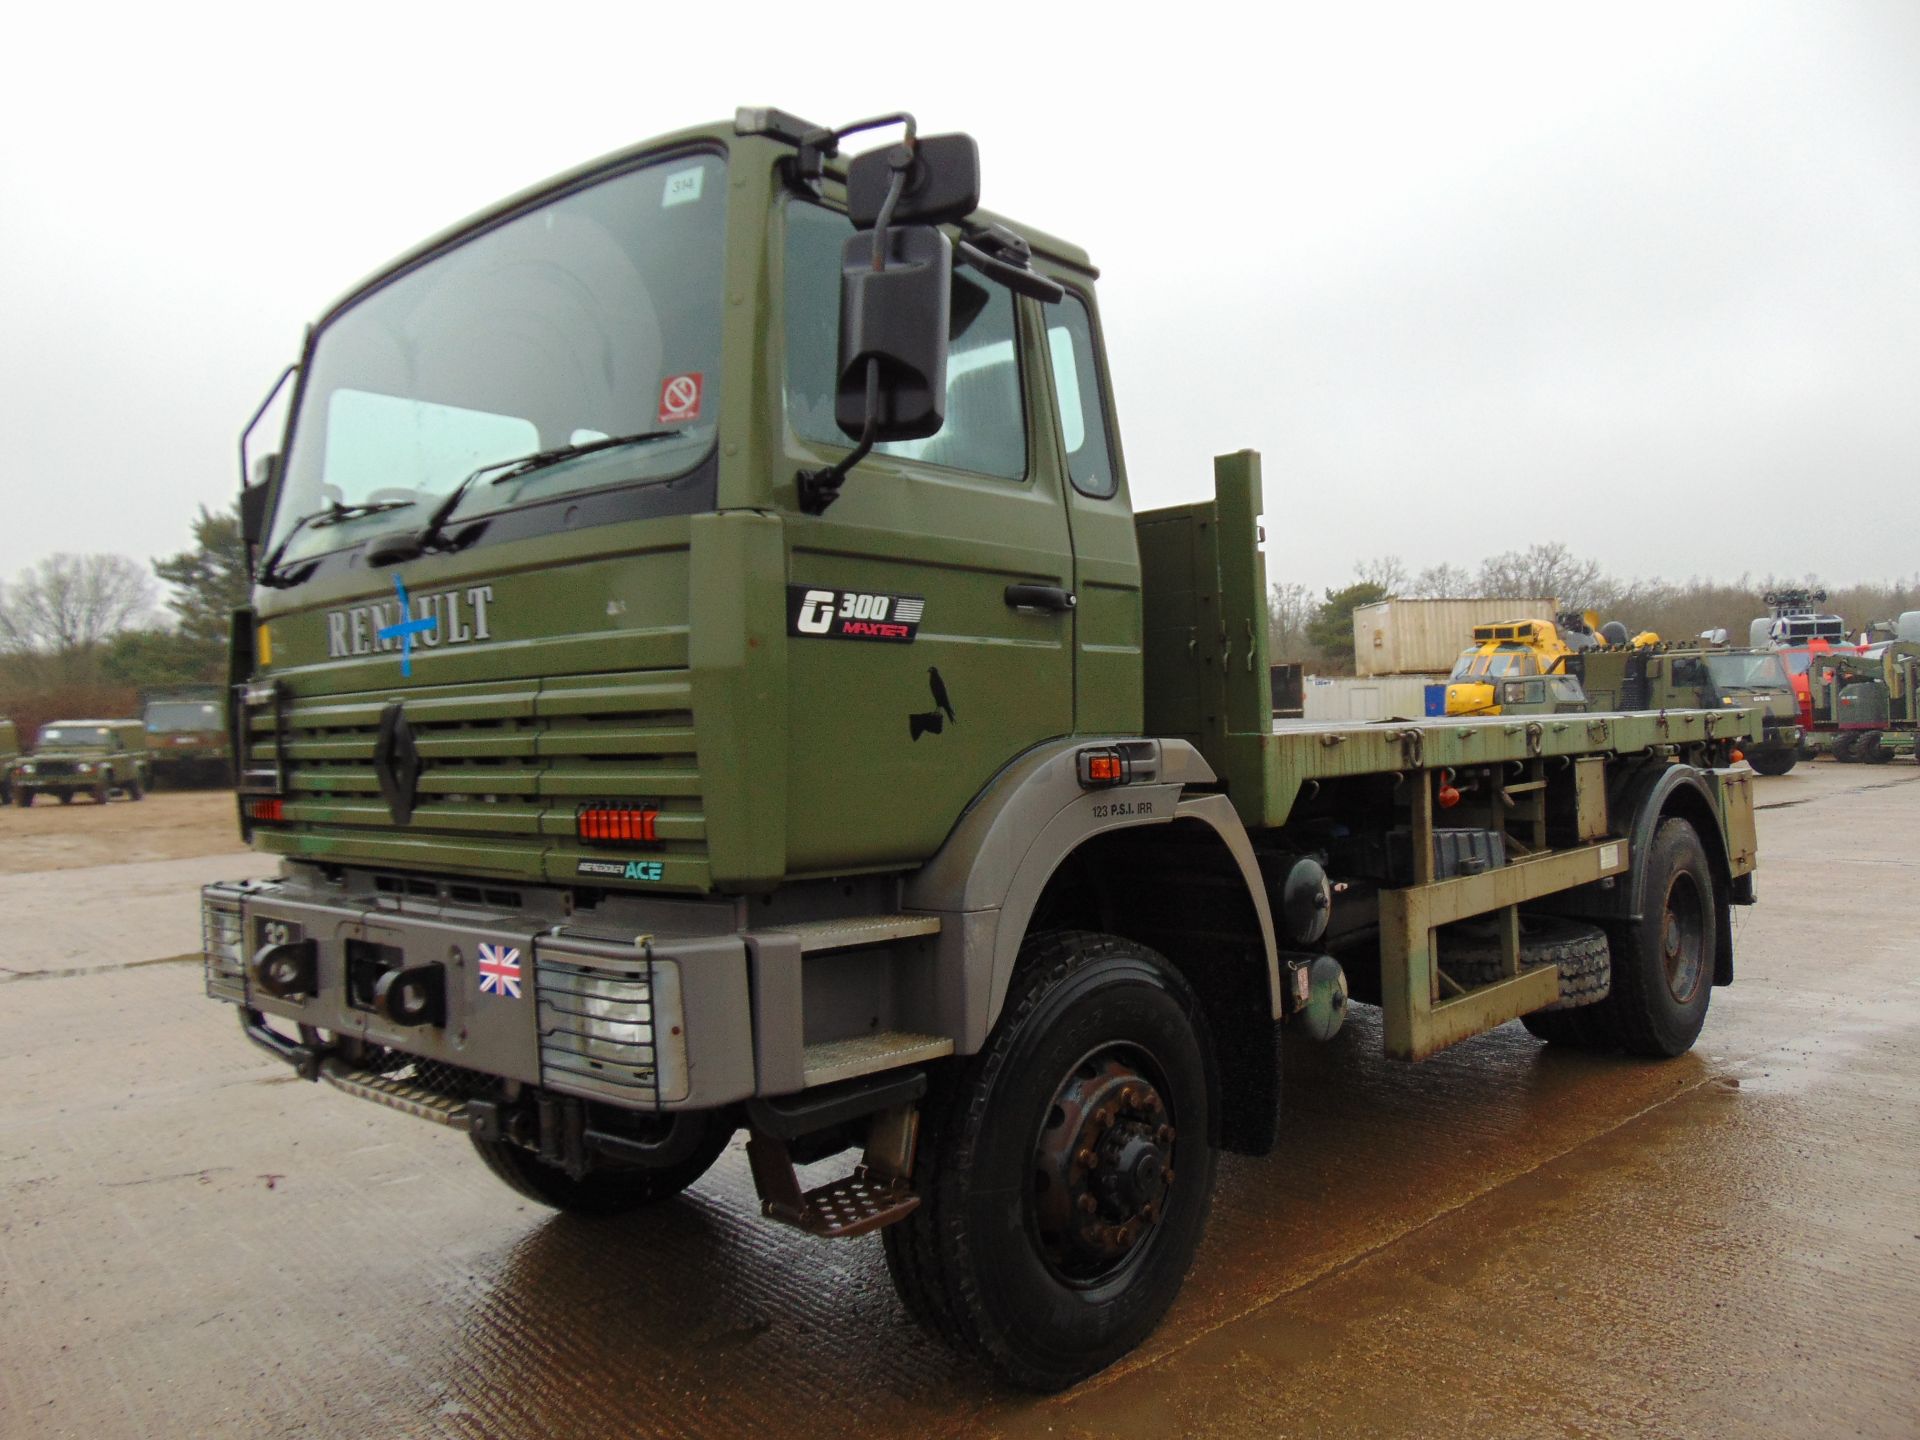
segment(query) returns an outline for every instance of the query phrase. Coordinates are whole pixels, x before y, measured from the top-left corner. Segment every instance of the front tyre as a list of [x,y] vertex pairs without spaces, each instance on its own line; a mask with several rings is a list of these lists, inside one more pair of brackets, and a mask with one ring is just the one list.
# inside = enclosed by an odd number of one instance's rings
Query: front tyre
[[1790,749],[1781,748],[1748,753],[1747,762],[1756,773],[1766,776],[1784,776],[1793,769],[1798,758],[1796,752]]
[[1210,1206],[1216,1159],[1211,1139],[1214,1060],[1201,1005],[1183,978],[1155,951],[1120,937],[1068,931],[1027,942],[994,1034],[928,1107],[918,1161],[919,1210],[883,1233],[889,1269],[904,1303],[921,1325],[1025,1389],[1054,1392],[1102,1369],[1139,1344],[1158,1325],[1190,1267]]

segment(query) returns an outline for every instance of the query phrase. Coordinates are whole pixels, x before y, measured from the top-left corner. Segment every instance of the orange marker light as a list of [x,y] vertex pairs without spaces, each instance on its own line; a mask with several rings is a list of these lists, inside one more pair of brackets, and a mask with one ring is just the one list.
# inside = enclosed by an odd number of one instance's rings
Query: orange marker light
[[1121,769],[1118,757],[1109,755],[1097,755],[1090,758],[1089,765],[1089,778],[1102,783],[1117,783],[1121,778]]

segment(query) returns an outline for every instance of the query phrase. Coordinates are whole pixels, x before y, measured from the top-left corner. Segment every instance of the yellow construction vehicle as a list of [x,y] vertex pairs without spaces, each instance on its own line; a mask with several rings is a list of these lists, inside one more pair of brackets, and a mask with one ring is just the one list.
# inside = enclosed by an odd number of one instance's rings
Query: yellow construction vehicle
[[1447,715],[1498,715],[1501,711],[1499,686],[1503,681],[1566,674],[1568,657],[1578,652],[1610,645],[1636,648],[1659,643],[1659,635],[1649,631],[1632,637],[1618,620],[1602,626],[1594,613],[1568,612],[1552,620],[1520,619],[1476,625],[1472,630],[1473,645],[1462,652],[1450,674],[1446,695]]

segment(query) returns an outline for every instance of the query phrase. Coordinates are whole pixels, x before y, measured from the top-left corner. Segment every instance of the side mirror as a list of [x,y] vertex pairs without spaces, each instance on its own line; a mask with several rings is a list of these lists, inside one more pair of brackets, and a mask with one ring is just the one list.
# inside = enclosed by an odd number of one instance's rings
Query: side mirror
[[252,480],[241,492],[239,508],[242,533],[245,543],[256,549],[264,543],[266,526],[275,487],[279,477],[279,455],[267,453],[254,463]]
[[[855,233],[843,246],[836,422],[853,439],[872,442],[925,438],[938,432],[944,422],[952,282],[952,248],[946,237],[930,224],[890,229],[882,236]],[[883,263],[874,264],[877,249]]]
[[[858,231],[871,231],[884,218],[901,225],[955,223],[974,213],[980,202],[980,170],[977,144],[970,135],[959,133],[919,137],[911,146],[893,146],[863,153],[848,163],[847,204],[849,217]],[[904,179],[891,215],[885,216],[886,201],[896,173],[901,172],[904,161]]]

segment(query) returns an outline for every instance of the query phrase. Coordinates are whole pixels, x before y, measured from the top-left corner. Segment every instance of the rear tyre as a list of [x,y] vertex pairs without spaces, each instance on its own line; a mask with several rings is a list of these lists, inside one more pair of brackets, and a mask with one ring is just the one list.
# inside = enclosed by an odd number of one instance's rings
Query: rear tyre
[[1779,776],[1790,772],[1796,764],[1797,756],[1794,751],[1785,749],[1773,749],[1747,754],[1748,762],[1757,774],[1769,776]]
[[511,1141],[493,1141],[468,1137],[483,1162],[500,1180],[524,1197],[563,1212],[586,1217],[615,1216],[665,1200],[687,1188],[713,1165],[730,1140],[734,1127],[709,1119],[706,1131],[686,1158],[656,1169],[615,1168],[597,1169],[578,1179]]
[[109,802],[110,794],[110,787],[108,781],[103,780],[95,785],[90,794],[95,804],[104,806]]
[[1214,1060],[1201,1006],[1185,980],[1156,952],[1120,937],[1068,931],[1027,943],[1000,1019],[983,1050],[950,1075],[926,1112],[917,1165],[921,1207],[882,1234],[889,1270],[906,1307],[923,1328],[1025,1389],[1056,1392],[1102,1369],[1139,1344],[1158,1324],[1185,1279],[1209,1210],[1216,1159],[1211,1139]]
[[1530,1031],[1554,1042],[1657,1058],[1673,1058],[1691,1049],[1705,1021],[1712,988],[1720,913],[1710,863],[1697,833],[1687,821],[1672,817],[1661,822],[1645,855],[1645,913],[1641,920],[1607,925],[1612,958],[1612,988],[1607,998],[1592,1006],[1558,1016],[1525,1016]]
[[1883,734],[1879,731],[1868,731],[1861,734],[1855,744],[1854,750],[1855,758],[1862,764],[1882,764],[1890,762],[1893,757],[1892,752],[1883,742]]
[[13,792],[13,802],[17,807],[26,808],[32,805],[35,793],[24,788],[15,788]]
[[136,802],[144,799],[145,789],[139,778],[129,779],[124,788],[124,792],[128,800]]

